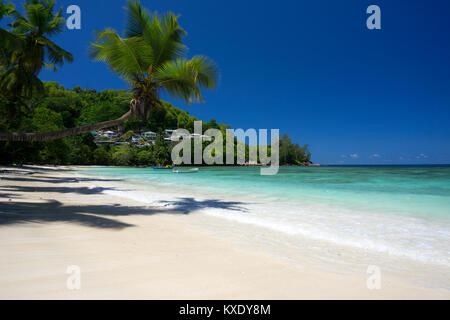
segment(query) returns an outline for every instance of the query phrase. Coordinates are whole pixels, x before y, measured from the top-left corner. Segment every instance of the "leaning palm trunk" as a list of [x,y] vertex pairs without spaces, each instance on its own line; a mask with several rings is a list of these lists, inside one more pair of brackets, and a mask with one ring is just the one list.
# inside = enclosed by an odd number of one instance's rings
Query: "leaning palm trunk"
[[73,128],[62,130],[50,132],[30,133],[16,132],[10,133],[0,133],[0,141],[15,141],[32,142],[47,141],[59,139],[69,136],[84,133],[90,132],[98,130],[105,128],[112,127],[120,125],[130,118],[133,112],[129,111],[119,118],[114,120],[106,121],[98,123],[85,125]]

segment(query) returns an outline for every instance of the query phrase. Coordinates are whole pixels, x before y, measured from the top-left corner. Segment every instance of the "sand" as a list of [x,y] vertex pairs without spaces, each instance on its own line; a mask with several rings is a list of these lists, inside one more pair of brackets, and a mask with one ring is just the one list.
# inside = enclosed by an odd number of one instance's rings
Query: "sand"
[[[405,279],[382,274],[380,289],[369,290],[367,286],[368,273],[344,275],[300,267],[290,262],[265,253],[247,249],[237,249],[230,240],[222,239],[189,224],[190,215],[163,208],[147,206],[139,202],[102,193],[102,187],[92,188],[93,183],[98,186],[102,185],[101,179],[79,177],[68,167],[49,168],[41,167],[29,167],[28,172],[0,167],[0,299],[450,299],[450,292],[443,289],[423,288],[414,284],[412,279]],[[80,289],[73,288],[73,274],[66,273],[70,265],[80,269]]]

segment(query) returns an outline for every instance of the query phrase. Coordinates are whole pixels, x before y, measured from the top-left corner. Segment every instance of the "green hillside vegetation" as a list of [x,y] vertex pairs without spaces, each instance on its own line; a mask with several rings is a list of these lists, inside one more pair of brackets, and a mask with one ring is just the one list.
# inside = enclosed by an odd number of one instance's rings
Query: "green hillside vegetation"
[[[193,132],[195,122],[199,119],[163,100],[162,105],[155,108],[147,121],[141,120],[127,120],[123,125],[122,130],[131,138],[130,132],[144,128],[159,133],[155,145],[138,148],[128,145],[115,146],[107,145],[95,145],[93,134],[87,133],[47,142],[0,142],[0,162],[4,164],[19,163],[28,163],[66,165],[119,165],[123,166],[138,165],[154,165],[171,164],[170,157],[171,147],[163,138],[163,130],[182,128]],[[44,132],[63,129],[98,122],[117,117],[129,108],[130,93],[123,90],[106,90],[99,92],[78,87],[67,89],[55,82],[44,82],[44,93],[32,97],[27,106],[20,109],[12,120],[9,120],[8,109],[3,106],[9,102],[3,101],[0,110],[0,131],[37,132]],[[280,140],[280,164],[301,164],[309,161],[310,155],[306,146],[300,147],[290,142],[290,138],[285,135]],[[203,122],[203,130],[214,128],[221,130],[224,135],[229,125],[217,123],[214,118],[207,122]],[[250,148],[246,145],[246,156]],[[210,143],[205,141],[204,146]],[[119,139],[124,141],[124,136]]]

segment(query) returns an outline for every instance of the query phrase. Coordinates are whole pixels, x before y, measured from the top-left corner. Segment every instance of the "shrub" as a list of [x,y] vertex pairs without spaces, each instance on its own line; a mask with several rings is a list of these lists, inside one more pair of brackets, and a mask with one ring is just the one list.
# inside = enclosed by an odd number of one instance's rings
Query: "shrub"
[[103,146],[99,146],[93,153],[94,163],[98,165],[106,165],[110,164],[111,160],[111,156],[107,149]]
[[143,150],[137,153],[137,163],[140,165],[149,165],[154,163],[153,156],[152,152],[148,150]]
[[112,153],[112,161],[114,165],[125,166],[131,165],[134,157],[133,152],[129,145],[122,145],[118,147],[117,147],[116,151]]

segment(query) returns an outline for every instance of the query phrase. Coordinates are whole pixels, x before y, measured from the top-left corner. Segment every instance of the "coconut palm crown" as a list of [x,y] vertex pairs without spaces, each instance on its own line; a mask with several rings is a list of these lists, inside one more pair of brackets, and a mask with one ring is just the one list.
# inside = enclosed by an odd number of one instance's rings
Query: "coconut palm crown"
[[134,98],[131,102],[130,115],[142,119],[148,119],[153,106],[160,103],[159,97],[162,90],[174,97],[181,99],[188,104],[195,102],[204,102],[201,92],[202,90],[215,88],[218,74],[215,64],[206,57],[202,56],[195,56],[190,59],[185,59],[186,46],[181,42],[186,33],[178,23],[178,17],[171,13],[160,15],[150,12],[141,6],[140,1],[129,1],[127,9],[128,13],[127,25],[123,39],[113,28],[97,32],[97,40],[92,45],[91,55],[94,60],[106,62],[111,69],[129,83],[134,94]]
[[61,66],[66,62],[72,62],[73,58],[72,54],[66,51],[54,43],[50,37],[63,31],[65,19],[62,16],[62,9],[54,13],[55,2],[51,0],[27,0],[23,5],[25,13],[24,16],[11,5],[1,1],[0,17],[9,15],[15,20],[9,24],[10,30],[1,29],[0,52],[0,59],[2,67],[2,71],[0,77],[0,88],[3,93],[7,93],[16,97],[24,96],[29,97],[35,89],[42,90],[42,83],[38,77],[40,71],[44,68],[56,71],[57,66]]

